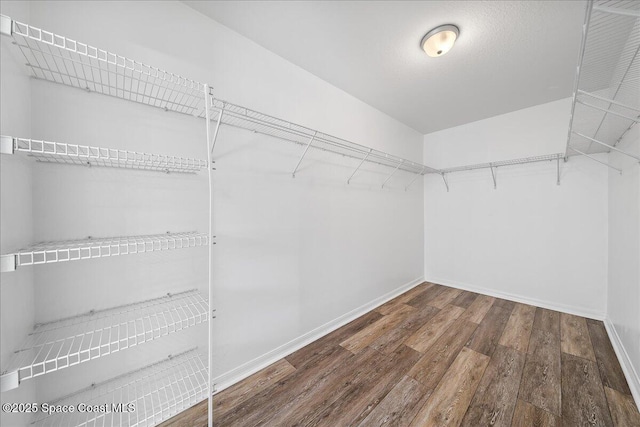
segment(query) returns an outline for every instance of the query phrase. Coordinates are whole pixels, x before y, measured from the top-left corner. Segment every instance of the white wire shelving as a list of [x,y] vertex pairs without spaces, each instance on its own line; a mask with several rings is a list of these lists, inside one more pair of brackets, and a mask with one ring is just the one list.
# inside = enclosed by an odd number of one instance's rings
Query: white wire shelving
[[127,373],[105,382],[93,385],[83,390],[50,403],[50,405],[71,405],[77,408],[81,405],[88,406],[96,410],[81,412],[49,414],[35,413],[33,425],[40,427],[83,426],[103,426],[136,427],[154,426],[170,418],[180,412],[208,398],[207,375],[207,367],[197,348],[195,348],[138,370]]
[[179,249],[207,245],[209,240],[206,233],[190,232],[183,233],[172,233],[149,235],[105,238],[93,238],[55,242],[44,242],[19,250],[15,253],[2,255],[0,271],[12,271],[19,267],[33,265],[72,261],[105,257],[135,254],[158,251]]
[[34,78],[53,82],[160,108],[165,110],[202,117],[204,113],[205,85],[196,81],[145,64],[14,20],[6,16],[0,16],[2,34],[11,36],[26,60],[26,64]]
[[0,136],[2,154],[12,154],[23,153],[39,162],[43,162],[89,166],[132,169],[170,173],[196,173],[208,166],[207,160],[138,152],[123,150],[30,139],[5,136]]
[[583,29],[583,36],[574,86],[573,100],[565,156],[576,155],[584,155],[601,162],[591,155],[616,151],[640,161],[640,157],[626,152],[616,146],[629,129],[640,121],[640,2],[625,0],[589,0],[587,4]]
[[212,98],[212,107],[219,114],[214,118],[223,124],[244,129],[274,137],[303,146],[305,149],[300,160],[292,172],[294,176],[304,156],[309,148],[326,151],[360,160],[359,168],[365,162],[379,164],[393,169],[421,175],[434,169],[422,164],[415,162],[321,132],[222,100]]
[[208,316],[208,302],[198,290],[191,290],[122,306],[88,313],[37,325],[22,347],[15,352],[13,358],[2,373],[2,392],[17,387],[22,381],[79,364],[142,344],[205,322]]

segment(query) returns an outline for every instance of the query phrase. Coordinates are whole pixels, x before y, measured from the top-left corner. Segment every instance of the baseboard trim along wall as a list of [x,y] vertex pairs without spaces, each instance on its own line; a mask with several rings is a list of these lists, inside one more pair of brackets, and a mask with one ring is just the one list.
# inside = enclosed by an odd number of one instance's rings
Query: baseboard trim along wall
[[246,378],[318,339],[341,327],[392,299],[400,295],[413,288],[424,281],[424,277],[419,277],[365,304],[294,339],[266,353],[227,372],[222,374],[214,379],[216,393],[221,391]]
[[606,313],[573,306],[569,306],[548,301],[540,300],[490,289],[454,281],[442,280],[434,278],[425,280],[428,282],[438,284],[495,297],[512,301],[531,305],[552,310],[566,313],[597,320],[604,321]]
[[640,408],[640,376],[636,370],[620,338],[614,325],[608,317],[604,321],[604,325],[617,357],[620,362],[622,369],[636,404],[636,406]]

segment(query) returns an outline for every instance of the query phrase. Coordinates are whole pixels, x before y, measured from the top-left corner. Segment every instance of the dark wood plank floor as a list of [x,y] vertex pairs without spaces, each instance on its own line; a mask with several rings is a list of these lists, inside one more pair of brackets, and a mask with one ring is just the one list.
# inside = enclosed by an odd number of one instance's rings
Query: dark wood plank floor
[[[214,399],[214,425],[219,426],[499,426],[640,426],[640,417],[602,322],[428,283],[424,283],[216,395]],[[207,403],[203,402],[166,422],[165,426],[206,426]]]

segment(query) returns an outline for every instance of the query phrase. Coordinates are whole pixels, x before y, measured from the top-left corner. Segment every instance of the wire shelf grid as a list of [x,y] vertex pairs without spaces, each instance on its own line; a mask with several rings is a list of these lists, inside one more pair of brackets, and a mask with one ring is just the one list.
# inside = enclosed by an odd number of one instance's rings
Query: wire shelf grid
[[94,312],[37,325],[22,347],[16,351],[12,360],[3,372],[18,372],[19,382],[82,363],[142,344],[202,323],[207,321],[208,303],[196,289],[175,294],[171,294],[141,302]]
[[360,160],[364,159],[368,162],[399,169],[410,173],[419,174],[435,170],[422,164],[415,162],[339,138],[299,125],[283,120],[218,99],[212,97],[212,104],[214,109],[222,113],[221,123],[227,125],[244,129],[285,140],[299,145],[307,146],[311,140],[310,148],[326,151]]
[[55,163],[132,169],[152,171],[183,173],[194,173],[207,168],[208,162],[204,160],[131,151],[54,142],[21,138],[13,138],[13,151],[27,154],[38,161]]
[[[184,410],[206,399],[208,394],[207,379],[208,373],[206,364],[196,348],[177,355],[135,371],[124,374],[113,379],[90,387],[50,403],[54,405],[77,405],[81,403],[88,406],[103,405],[104,410],[89,412],[58,413],[50,415],[39,413],[35,415],[34,425],[40,427],[79,426],[103,426],[136,427],[154,426]],[[126,411],[128,403],[133,405],[134,411]],[[118,404],[125,410],[117,411]]]
[[15,254],[15,267],[71,261],[95,258],[133,254],[157,251],[170,250],[207,245],[209,239],[205,233],[191,232],[184,233],[168,233],[164,234],[106,238],[91,238],[80,240],[73,240],[57,242],[43,242],[20,250]]
[[33,77],[140,103],[180,113],[204,117],[205,85],[195,81],[62,36],[16,21],[11,21],[11,34],[15,43],[23,54]]
[[622,0],[597,0],[588,2],[585,21],[582,50],[578,65],[566,155],[583,153],[593,154],[611,151],[611,146],[615,147],[626,132],[640,120],[640,3],[636,1]]

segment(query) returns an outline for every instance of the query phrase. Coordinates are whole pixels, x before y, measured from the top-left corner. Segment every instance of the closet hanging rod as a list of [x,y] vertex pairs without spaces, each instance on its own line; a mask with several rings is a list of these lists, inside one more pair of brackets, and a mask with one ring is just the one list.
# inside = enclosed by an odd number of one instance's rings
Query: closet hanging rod
[[0,153],[5,154],[12,154],[23,153],[37,161],[51,163],[131,169],[171,173],[194,173],[207,168],[208,162],[205,160],[115,149],[30,139],[7,136],[0,136]]
[[208,301],[196,290],[190,290],[113,308],[105,309],[41,324],[37,324],[23,345],[16,351],[8,365],[4,367],[0,379],[0,390],[4,391],[18,387],[22,381],[70,367],[118,352],[206,322],[208,318]]

